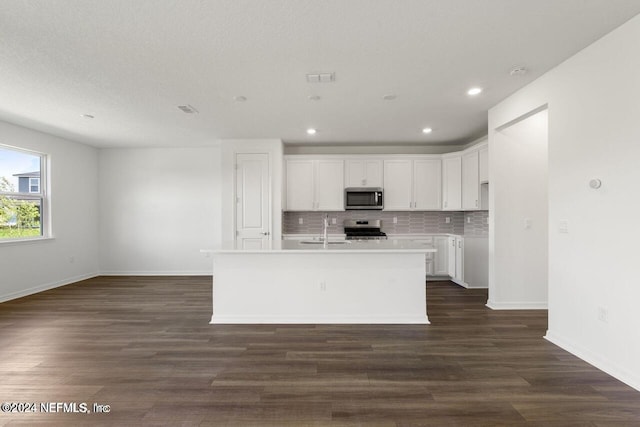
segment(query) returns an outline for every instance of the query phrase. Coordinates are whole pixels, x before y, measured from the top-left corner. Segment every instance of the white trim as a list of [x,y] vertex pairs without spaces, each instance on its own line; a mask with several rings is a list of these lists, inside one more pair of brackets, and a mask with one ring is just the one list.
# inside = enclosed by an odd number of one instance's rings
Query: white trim
[[72,277],[58,281],[45,284],[33,287],[19,291],[4,295],[0,295],[0,303],[24,297],[71,284],[100,276],[96,272]]
[[99,276],[212,276],[213,269],[205,271],[100,271]]
[[56,238],[52,237],[34,236],[36,237],[28,238],[2,239],[0,241],[0,247],[2,246],[19,245],[26,244],[43,243],[54,240]]
[[562,337],[548,330],[544,338],[545,339],[597,368],[635,389],[640,391],[640,377],[636,376],[631,372],[605,359],[598,355],[570,342],[566,337]]
[[548,310],[548,303],[546,302],[496,302],[489,299],[485,306],[493,310]]
[[312,324],[430,324],[428,317],[416,316],[418,317],[410,316],[404,317],[396,316],[382,317],[337,315],[333,316],[271,316],[267,315],[253,316],[249,315],[245,316],[223,316],[214,314],[211,319],[210,324]]

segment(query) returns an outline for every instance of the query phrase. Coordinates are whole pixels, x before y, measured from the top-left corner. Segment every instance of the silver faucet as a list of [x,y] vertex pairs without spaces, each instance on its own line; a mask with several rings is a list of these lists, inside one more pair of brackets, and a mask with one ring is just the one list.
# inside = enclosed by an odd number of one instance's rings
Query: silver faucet
[[325,213],[323,221],[323,245],[326,249],[328,246],[328,235],[329,221],[329,217],[328,213]]

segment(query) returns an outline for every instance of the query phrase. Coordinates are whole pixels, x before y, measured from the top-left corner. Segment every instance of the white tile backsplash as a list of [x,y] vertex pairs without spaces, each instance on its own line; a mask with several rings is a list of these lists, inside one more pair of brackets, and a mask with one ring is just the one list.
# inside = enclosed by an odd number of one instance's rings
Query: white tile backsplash
[[474,211],[472,212],[464,212],[464,235],[488,235],[489,230],[488,219],[488,211]]
[[[330,224],[329,233],[344,233],[343,224],[344,219],[382,219],[382,230],[388,234],[435,234],[440,233],[463,234],[466,228],[464,212],[401,212],[379,211],[345,211],[341,212],[328,212],[330,219],[336,218],[336,225]],[[323,219],[325,212],[284,212],[283,219],[283,234],[308,234],[321,233]],[[446,217],[450,218],[450,223],[446,222]],[[302,218],[302,224],[298,223]],[[396,217],[397,223],[393,222]]]

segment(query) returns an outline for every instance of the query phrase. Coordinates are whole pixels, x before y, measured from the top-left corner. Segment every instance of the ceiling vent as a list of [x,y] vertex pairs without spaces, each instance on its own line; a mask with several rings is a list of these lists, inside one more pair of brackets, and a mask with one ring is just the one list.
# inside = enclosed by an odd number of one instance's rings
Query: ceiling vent
[[308,83],[331,83],[335,81],[335,73],[333,72],[331,73],[323,73],[307,74],[306,77]]
[[197,110],[192,106],[188,104],[186,105],[179,105],[178,108],[187,114],[198,114],[198,110]]
[[510,75],[513,76],[521,76],[525,75],[528,71],[526,67],[522,66],[516,66],[510,70]]

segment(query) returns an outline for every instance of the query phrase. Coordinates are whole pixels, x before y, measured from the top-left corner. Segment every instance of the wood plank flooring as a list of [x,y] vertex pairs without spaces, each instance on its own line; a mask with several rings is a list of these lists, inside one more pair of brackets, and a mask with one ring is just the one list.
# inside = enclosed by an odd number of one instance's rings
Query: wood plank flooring
[[0,425],[121,425],[284,426],[526,426],[640,426],[640,393],[544,340],[546,311],[493,311],[485,308],[486,290],[466,290],[450,282],[429,282],[427,286],[428,310],[432,325],[210,325],[211,299],[210,277],[101,277],[0,304],[0,402],[84,402],[110,405],[110,413],[0,413]]

